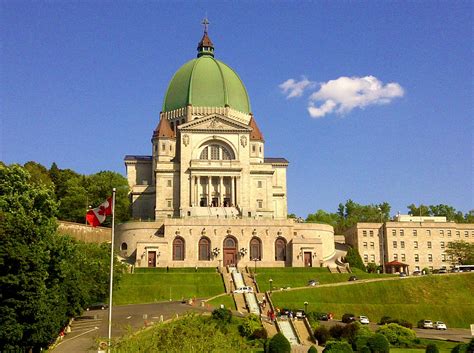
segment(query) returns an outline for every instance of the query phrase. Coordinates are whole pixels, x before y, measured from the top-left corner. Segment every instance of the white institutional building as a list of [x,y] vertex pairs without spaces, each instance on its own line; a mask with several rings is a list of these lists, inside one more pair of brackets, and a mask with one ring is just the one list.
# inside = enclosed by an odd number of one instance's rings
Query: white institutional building
[[239,77],[229,66],[214,58],[214,47],[205,30],[202,40],[198,44],[198,57],[187,62],[174,74],[165,96],[158,124],[152,135],[152,156],[126,155],[125,160],[128,181],[131,189],[132,215],[134,221],[117,226],[117,247],[121,254],[139,267],[211,267],[236,264],[243,266],[259,261],[259,266],[320,266],[335,255],[334,231],[330,225],[297,223],[287,217],[287,189],[286,172],[289,162],[284,158],[265,158],[265,141],[252,112],[246,88]]

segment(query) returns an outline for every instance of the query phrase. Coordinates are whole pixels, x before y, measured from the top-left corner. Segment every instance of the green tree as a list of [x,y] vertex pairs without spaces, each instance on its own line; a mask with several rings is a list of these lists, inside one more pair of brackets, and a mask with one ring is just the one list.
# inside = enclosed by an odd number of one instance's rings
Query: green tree
[[366,267],[366,271],[369,273],[376,273],[378,271],[379,267],[378,265],[373,262],[369,263],[368,263]]
[[249,337],[257,330],[261,328],[261,325],[258,317],[254,314],[250,314],[250,315],[244,318],[240,326],[239,325],[239,330],[240,334],[244,337]]
[[351,267],[360,269],[366,272],[366,268],[357,249],[350,247],[349,248],[345,257],[345,261],[348,262]]
[[323,353],[352,353],[353,351],[351,346],[347,342],[343,341],[331,341],[326,344],[325,350],[324,348]]
[[318,326],[314,331],[314,336],[317,341],[319,345],[324,346],[329,338],[330,338],[330,334],[329,331],[326,327],[327,326]]
[[47,168],[40,164],[33,161],[30,161],[24,164],[24,168],[29,172],[30,176],[30,181],[34,183],[38,183],[46,186],[49,187],[53,185],[53,183],[51,179],[48,171]]
[[425,353],[439,353],[439,349],[437,345],[434,343],[429,343],[426,348],[425,351]]
[[432,214],[430,210],[430,207],[422,204],[421,203],[418,207],[413,203],[407,206],[407,207],[409,211],[408,214],[412,216],[431,216]]
[[377,329],[376,332],[385,336],[388,340],[390,344],[395,345],[404,345],[412,343],[416,337],[416,333],[412,330],[404,327],[395,323],[389,323],[391,324],[384,325]]
[[462,240],[460,241],[448,242],[447,248],[445,252],[448,257],[452,258],[452,262],[455,266],[456,264],[467,265],[474,264],[474,243],[470,243]]
[[318,352],[316,347],[313,345],[308,349],[307,353],[316,353]]
[[368,339],[367,345],[370,349],[371,353],[389,353],[390,347],[389,341],[387,339],[384,335],[377,333],[373,335]]
[[339,217],[337,214],[333,213],[329,213],[323,210],[318,210],[317,212],[313,214],[309,214],[306,219],[306,222],[315,223],[322,223],[331,225],[334,227],[336,227],[338,223]]
[[290,353],[291,351],[291,346],[289,342],[283,334],[279,332],[271,338],[269,342],[268,349],[269,353]]

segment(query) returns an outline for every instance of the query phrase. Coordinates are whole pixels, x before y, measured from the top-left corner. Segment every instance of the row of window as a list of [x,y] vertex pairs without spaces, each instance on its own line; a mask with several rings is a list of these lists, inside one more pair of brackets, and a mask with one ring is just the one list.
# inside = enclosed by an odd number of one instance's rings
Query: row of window
[[[443,262],[452,260],[452,256],[444,254],[441,254],[441,259]],[[364,253],[363,258],[365,263],[369,263],[369,255]],[[427,254],[427,258],[428,262],[433,262],[433,254]],[[419,263],[420,259],[420,258],[419,254],[414,254],[414,261]],[[405,262],[406,260],[406,254],[401,254],[400,257],[400,261]],[[393,254],[393,258],[394,262],[399,260],[398,254]],[[370,256],[370,260],[371,262],[375,262],[375,256],[376,255],[372,254]]]
[[[414,249],[418,249],[419,248],[418,241],[413,241],[413,247]],[[445,250],[446,246],[445,242],[441,241],[440,244],[440,248]],[[396,249],[398,246],[398,242],[394,240],[392,244],[394,249]],[[405,243],[404,241],[400,241],[400,248],[404,249],[405,247]],[[432,248],[432,243],[433,242],[429,241],[427,243],[427,248],[430,249]],[[452,243],[448,241],[447,246],[448,246]],[[366,243],[364,243],[365,249],[366,247]],[[372,242],[371,245],[373,244]]]
[[[405,235],[405,229],[400,229],[397,233],[397,229],[392,229],[391,234],[395,237],[396,237],[398,233],[400,237]],[[449,237],[453,236],[452,235],[452,231],[450,230],[439,230],[439,235],[443,237],[445,236],[445,234]],[[365,237],[369,236],[372,237],[374,236],[374,230],[363,230],[361,234]],[[414,229],[412,231],[412,236],[418,236],[418,230]],[[425,230],[427,236],[431,236],[431,231],[432,230],[429,229]],[[469,237],[469,231],[465,230],[467,231],[464,231],[464,237]],[[457,237],[461,237],[461,231],[457,231],[455,232]],[[473,236],[474,238],[474,231],[471,231],[471,236]]]
[[[202,237],[198,243],[198,257],[200,261],[211,261],[211,240],[207,237]],[[173,240],[172,251],[172,259],[175,261],[183,261],[185,258],[185,248],[186,244],[184,239],[181,237],[177,237]],[[262,243],[260,239],[254,236],[249,243],[250,254],[249,255],[250,260],[261,260],[263,255],[262,247]],[[276,238],[274,245],[274,255],[275,261],[286,261],[286,249],[287,243],[284,238]],[[223,245],[224,250],[234,252],[232,253],[237,254],[237,240],[233,237],[229,236],[224,240]],[[121,244],[121,250],[124,251],[128,249],[128,246],[125,242]]]

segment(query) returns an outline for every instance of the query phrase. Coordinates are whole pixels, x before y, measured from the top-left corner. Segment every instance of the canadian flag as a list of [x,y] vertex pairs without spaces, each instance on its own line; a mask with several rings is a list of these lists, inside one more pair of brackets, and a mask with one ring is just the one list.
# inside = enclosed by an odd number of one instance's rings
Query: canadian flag
[[89,224],[93,227],[99,226],[101,224],[106,220],[106,216],[111,215],[112,213],[112,197],[109,197],[108,199],[96,208],[92,209],[89,210],[86,215],[86,219]]

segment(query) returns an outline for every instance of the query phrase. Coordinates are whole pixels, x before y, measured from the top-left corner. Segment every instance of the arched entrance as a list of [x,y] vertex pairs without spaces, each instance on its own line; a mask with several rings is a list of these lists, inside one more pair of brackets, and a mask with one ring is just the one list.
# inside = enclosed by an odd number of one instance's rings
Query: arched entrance
[[223,258],[224,266],[233,266],[237,264],[237,242],[235,238],[230,236],[229,236],[224,239],[223,248]]

